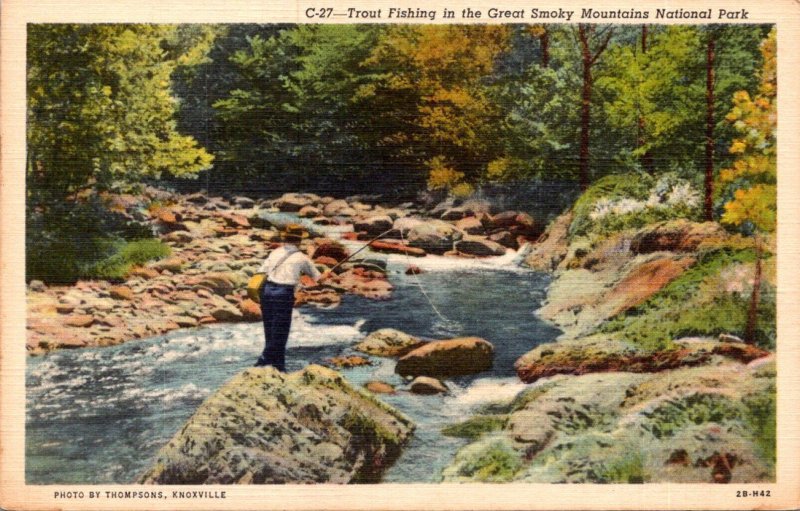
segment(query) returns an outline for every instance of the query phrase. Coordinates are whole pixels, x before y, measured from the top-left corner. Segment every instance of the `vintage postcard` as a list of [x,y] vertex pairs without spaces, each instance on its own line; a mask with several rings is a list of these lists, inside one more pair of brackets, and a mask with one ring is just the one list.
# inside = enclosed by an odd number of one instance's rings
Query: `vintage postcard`
[[99,1],[25,4],[17,0],[2,4],[2,301],[0,505],[3,509],[797,509],[800,505],[798,277],[798,140],[800,5],[796,1],[602,2],[456,2]]

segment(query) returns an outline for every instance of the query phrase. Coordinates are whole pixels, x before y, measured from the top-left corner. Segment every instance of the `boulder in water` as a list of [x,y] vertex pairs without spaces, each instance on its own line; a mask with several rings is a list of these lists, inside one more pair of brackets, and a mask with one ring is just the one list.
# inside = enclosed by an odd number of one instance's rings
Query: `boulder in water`
[[417,338],[401,331],[390,328],[384,328],[371,333],[358,344],[354,347],[357,350],[372,355],[386,357],[394,357],[401,356],[421,346],[424,342]]
[[345,200],[334,200],[329,203],[325,205],[323,210],[323,214],[328,217],[335,216],[352,216],[358,213],[352,208],[349,205]]
[[469,236],[455,243],[455,249],[460,253],[479,257],[496,256],[504,255],[506,251],[506,248],[498,243],[487,239],[473,236]]
[[464,218],[455,223],[456,228],[468,234],[475,235],[485,234],[485,227],[482,221],[482,218],[477,216],[470,216]]
[[488,236],[488,240],[492,241],[511,249],[516,250],[520,247],[516,239],[509,231],[501,230]]
[[409,217],[402,217],[396,219],[393,224],[393,229],[397,231],[398,235],[402,236],[407,238],[409,233],[411,229],[417,226],[421,225],[425,223],[425,221],[419,218]]
[[442,254],[453,249],[453,243],[459,240],[463,237],[463,233],[457,229],[452,224],[439,220],[431,220],[415,226],[408,231],[408,242],[410,246],[422,249],[430,253]]
[[316,259],[322,257],[327,257],[335,260],[339,262],[347,258],[349,254],[346,248],[339,243],[331,240],[326,240],[319,243],[312,255],[312,259]]
[[402,254],[415,257],[424,257],[426,254],[423,249],[409,246],[401,243],[394,243],[386,241],[382,241],[378,240],[371,243],[370,248],[374,251],[378,252]]
[[313,218],[318,217],[322,215],[322,210],[314,206],[308,205],[300,209],[298,215],[302,218]]
[[299,372],[284,374],[268,367],[248,369],[235,376],[202,404],[188,421],[159,452],[153,465],[138,478],[139,484],[190,484],[373,483],[379,481],[384,471],[396,460],[415,427],[410,420],[365,392],[352,387],[335,371],[314,364]]
[[388,215],[375,215],[364,219],[358,220],[354,223],[354,229],[357,231],[362,231],[371,236],[376,236],[392,229],[393,221]]
[[370,381],[363,386],[369,391],[375,394],[396,394],[395,388],[391,385],[387,383],[379,381]]
[[409,387],[410,391],[415,394],[426,395],[445,394],[449,392],[445,384],[439,380],[435,378],[424,376],[417,376],[411,383]]
[[394,372],[404,376],[430,376],[443,378],[477,373],[491,369],[493,362],[493,345],[486,340],[476,337],[466,337],[430,342],[408,353],[399,359]]

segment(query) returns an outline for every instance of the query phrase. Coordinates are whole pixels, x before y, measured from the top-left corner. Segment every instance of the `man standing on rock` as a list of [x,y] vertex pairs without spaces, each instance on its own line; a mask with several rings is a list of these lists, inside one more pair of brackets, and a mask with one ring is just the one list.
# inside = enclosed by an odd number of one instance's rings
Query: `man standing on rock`
[[272,366],[285,373],[285,351],[291,325],[295,286],[299,283],[301,275],[307,275],[317,282],[323,277],[308,256],[299,250],[299,245],[304,238],[308,237],[308,233],[300,224],[288,224],[282,232],[284,245],[272,251],[258,271],[266,275],[265,282],[260,292],[260,303],[265,334],[265,347],[255,366]]

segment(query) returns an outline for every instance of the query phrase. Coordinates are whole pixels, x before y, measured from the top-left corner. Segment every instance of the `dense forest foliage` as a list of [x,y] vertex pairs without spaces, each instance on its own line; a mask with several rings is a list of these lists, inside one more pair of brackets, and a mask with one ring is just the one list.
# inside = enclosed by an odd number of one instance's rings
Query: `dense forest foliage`
[[253,25],[30,25],[28,35],[28,156],[27,167],[29,259],[67,240],[83,240],[68,257],[98,252],[97,233],[133,238],[142,234],[131,226],[111,224],[91,209],[92,200],[101,192],[129,192],[149,182],[186,188],[276,193],[284,191],[321,191],[336,195],[375,192],[408,198],[425,189],[464,197],[496,183],[519,184],[554,181],[573,183],[577,192],[606,175],[633,172],[658,178],[667,175],[686,180],[704,196],[688,216],[725,221],[750,233],[773,229],[775,206],[775,73],[774,30],[760,25]]

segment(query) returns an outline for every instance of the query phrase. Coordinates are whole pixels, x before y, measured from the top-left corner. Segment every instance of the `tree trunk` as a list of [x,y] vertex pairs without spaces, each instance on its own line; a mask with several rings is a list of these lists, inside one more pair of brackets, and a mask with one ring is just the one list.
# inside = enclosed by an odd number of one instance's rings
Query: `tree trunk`
[[756,333],[758,310],[758,306],[760,302],[760,292],[762,276],[762,251],[761,242],[757,234],[755,238],[756,258],[756,264],[753,285],[747,317],[747,321],[744,336],[745,343],[756,344]]
[[[638,128],[637,147],[641,148],[645,145],[646,141],[645,135],[646,131],[646,121],[643,114],[640,112],[638,119]],[[653,175],[655,171],[652,155],[651,156],[649,149],[642,154],[641,161],[642,166],[649,174]],[[647,51],[648,25],[642,25],[641,34],[641,46],[642,54],[645,54]]]
[[581,124],[579,158],[579,177],[581,190],[584,191],[588,188],[589,180],[589,142],[591,95],[592,91],[592,58],[585,26],[581,24],[578,29],[581,42],[582,63],[583,75],[581,102]]
[[541,64],[542,68],[548,68],[549,66],[550,55],[549,50],[549,34],[546,28],[545,28],[543,33],[539,37],[541,48],[542,55],[541,60]]
[[715,34],[709,33],[707,45],[706,73],[707,77],[706,90],[706,115],[705,180],[705,200],[704,205],[705,221],[713,221],[713,180],[714,158],[714,104],[715,100],[714,95],[715,75],[714,71],[715,59]]

